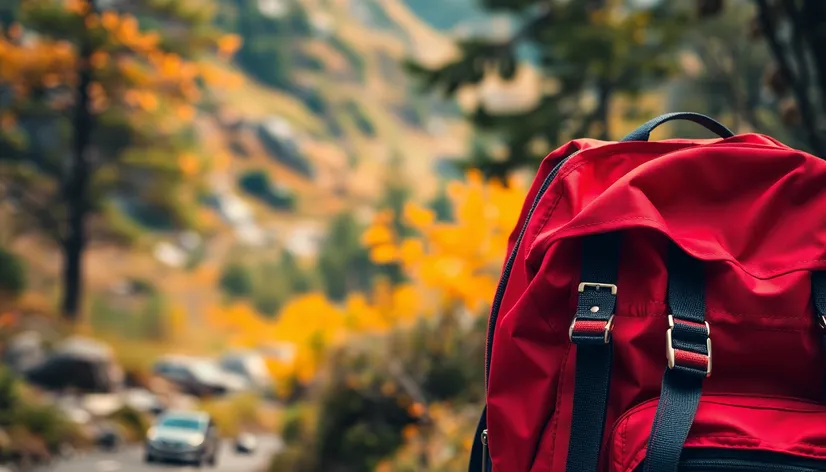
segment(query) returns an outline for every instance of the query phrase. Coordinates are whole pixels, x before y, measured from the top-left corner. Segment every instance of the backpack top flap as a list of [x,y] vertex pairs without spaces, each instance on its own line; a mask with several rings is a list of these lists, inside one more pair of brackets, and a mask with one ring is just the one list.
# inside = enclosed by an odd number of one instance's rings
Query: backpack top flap
[[672,144],[668,142],[628,142],[588,149],[571,158],[564,166],[542,200],[555,202],[544,206],[546,214],[533,217],[528,263],[537,267],[546,249],[558,239],[639,227],[647,227],[660,231],[694,257],[701,259],[730,261],[755,278],[764,279],[795,271],[826,269],[826,162],[807,153],[780,146],[759,135],[741,135],[736,137],[659,154],[652,158],[651,149]]

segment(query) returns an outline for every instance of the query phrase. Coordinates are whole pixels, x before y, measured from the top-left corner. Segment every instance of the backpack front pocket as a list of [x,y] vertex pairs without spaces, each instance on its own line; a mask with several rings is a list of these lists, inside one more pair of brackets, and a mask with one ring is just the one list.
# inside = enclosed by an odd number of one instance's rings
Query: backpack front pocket
[[[775,397],[729,395],[703,395],[680,460],[679,472],[754,471],[780,471],[799,472],[826,471],[826,406],[803,400]],[[652,399],[636,406],[622,415],[615,424],[609,440],[608,471],[613,472],[634,472],[643,470],[646,448],[657,405],[657,399]]]

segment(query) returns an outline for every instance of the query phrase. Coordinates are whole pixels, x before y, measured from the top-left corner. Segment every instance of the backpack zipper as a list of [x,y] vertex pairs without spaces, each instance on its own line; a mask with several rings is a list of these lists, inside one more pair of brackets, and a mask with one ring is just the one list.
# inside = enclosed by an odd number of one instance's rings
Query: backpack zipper
[[[734,472],[819,472],[826,471],[826,461],[802,458],[787,454],[767,451],[703,448],[687,448],[683,452],[678,468],[679,472],[715,472],[719,471]],[[642,470],[644,464],[640,464],[635,470]]]
[[488,448],[488,430],[484,429],[481,434],[482,452],[482,472],[487,472]]
[[485,390],[487,393],[490,370],[493,337],[503,297],[512,268],[515,262],[516,256],[532,216],[538,205],[541,199],[546,192],[564,164],[584,150],[580,149],[564,158],[553,168],[540,187],[523,224],[519,235],[512,251],[508,258],[504,268],[492,303],[491,312],[489,319],[488,332],[486,341],[485,362]]

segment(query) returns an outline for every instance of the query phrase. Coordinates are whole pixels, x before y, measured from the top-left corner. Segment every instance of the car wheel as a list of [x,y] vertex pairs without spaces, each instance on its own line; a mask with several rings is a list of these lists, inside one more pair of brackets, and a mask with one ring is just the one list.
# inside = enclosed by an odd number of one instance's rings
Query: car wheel
[[148,453],[144,455],[144,462],[147,463],[154,463],[155,461],[154,457],[153,457]]
[[217,464],[217,454],[215,453],[213,453],[208,462],[211,467],[215,467]]

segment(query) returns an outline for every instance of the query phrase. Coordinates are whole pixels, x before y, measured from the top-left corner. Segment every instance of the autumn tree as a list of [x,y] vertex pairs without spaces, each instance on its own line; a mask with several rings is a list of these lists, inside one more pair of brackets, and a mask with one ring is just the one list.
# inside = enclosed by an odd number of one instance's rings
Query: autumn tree
[[92,0],[22,0],[19,10],[3,17],[0,50],[0,109],[2,164],[0,177],[4,196],[14,201],[28,224],[53,238],[63,254],[63,286],[62,311],[68,320],[76,319],[81,309],[83,254],[89,243],[94,218],[114,202],[124,206],[142,206],[168,215],[176,227],[186,225],[186,215],[181,212],[183,193],[176,191],[185,179],[194,177],[202,165],[195,151],[198,143],[191,124],[206,85],[231,81],[206,54],[213,51],[226,58],[241,44],[236,36],[220,36],[212,27],[212,10],[210,2],[158,0],[107,1],[105,6]]
[[438,67],[431,67],[412,62],[407,65],[412,74],[418,77],[427,89],[443,91],[450,96],[463,86],[479,84],[493,73],[506,80],[514,78],[520,67],[530,64],[540,70],[543,80],[536,104],[525,110],[497,114],[481,104],[469,114],[471,121],[480,132],[504,145],[504,153],[494,153],[487,147],[478,148],[469,159],[469,165],[482,170],[486,177],[502,178],[518,168],[535,166],[553,145],[576,136],[590,136],[603,139],[613,137],[609,124],[613,99],[621,95],[632,96],[651,86],[659,84],[673,70],[682,33],[689,17],[678,2],[646,2],[649,6],[635,6],[636,2],[617,0],[561,1],[531,0],[482,0],[482,6],[493,12],[507,13],[520,20],[515,33],[503,40],[474,36],[458,42],[458,58]]

